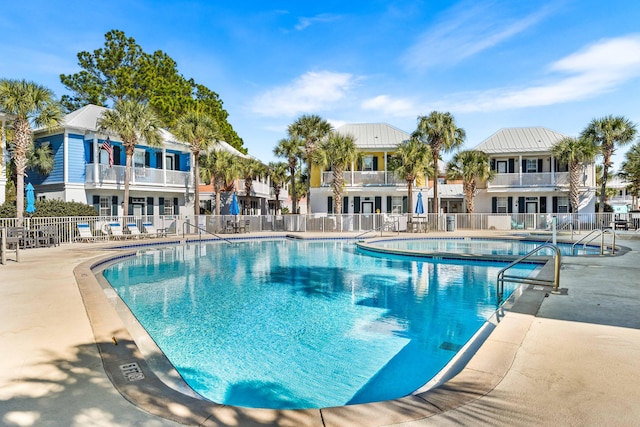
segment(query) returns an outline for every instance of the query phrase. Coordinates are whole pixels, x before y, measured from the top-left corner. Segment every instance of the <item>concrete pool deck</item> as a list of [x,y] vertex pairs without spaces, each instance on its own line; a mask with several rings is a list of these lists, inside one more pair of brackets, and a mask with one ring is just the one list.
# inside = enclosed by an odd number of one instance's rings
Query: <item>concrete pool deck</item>
[[[111,309],[97,301],[107,299],[95,290],[80,295],[84,272],[75,268],[114,252],[107,249],[110,244],[74,244],[22,251],[20,264],[12,261],[0,266],[0,347],[2,354],[0,369],[0,424],[10,426],[86,426],[169,426],[182,424],[212,426],[279,425],[362,426],[486,425],[637,425],[640,417],[640,380],[640,233],[618,233],[617,245],[630,249],[612,257],[563,258],[561,288],[569,289],[566,295],[548,295],[533,315],[516,307],[506,314],[463,371],[441,387],[423,394],[389,402],[305,411],[278,411],[245,409],[196,402],[164,387],[142,366],[148,377],[128,389],[122,376],[114,375],[118,365],[131,354],[137,357],[137,350]],[[499,237],[499,233],[484,232],[474,235]],[[449,237],[462,235],[456,232],[440,234]],[[111,336],[118,337],[118,347],[111,342]],[[122,397],[137,401],[141,409]],[[145,390],[137,385],[143,382],[150,386]],[[108,376],[121,386],[118,391]]]

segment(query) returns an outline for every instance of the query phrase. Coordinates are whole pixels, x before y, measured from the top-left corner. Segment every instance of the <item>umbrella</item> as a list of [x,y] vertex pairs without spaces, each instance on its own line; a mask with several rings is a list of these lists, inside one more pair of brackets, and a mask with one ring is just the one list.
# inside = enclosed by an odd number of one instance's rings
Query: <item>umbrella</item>
[[415,211],[416,214],[424,214],[424,209],[422,197],[422,193],[420,192],[419,192],[417,197],[417,201]]
[[239,213],[239,207],[236,194],[234,193],[232,197],[232,199],[230,207],[230,213],[233,215],[238,215]]
[[34,188],[32,184],[30,183],[29,182],[26,188],[26,197],[27,203],[26,212],[31,214],[32,213],[36,211],[35,203]]

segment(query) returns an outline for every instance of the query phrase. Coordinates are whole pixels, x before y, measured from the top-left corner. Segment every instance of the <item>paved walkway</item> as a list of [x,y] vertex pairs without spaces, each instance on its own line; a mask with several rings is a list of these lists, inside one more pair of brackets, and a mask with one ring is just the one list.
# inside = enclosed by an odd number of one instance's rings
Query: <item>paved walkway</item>
[[[640,240],[626,240],[621,235],[618,244],[630,248],[626,253],[613,257],[564,258],[561,287],[569,289],[567,295],[551,295],[544,300],[536,316],[515,312],[508,313],[463,372],[437,392],[426,395],[423,400],[436,409],[451,408],[446,411],[425,411],[425,418],[402,423],[402,418],[372,416],[365,405],[357,405],[344,411],[323,411],[322,425],[387,425],[410,426],[435,425],[576,425],[640,425]],[[171,426],[179,424],[150,414],[133,405],[118,393],[105,373],[100,355],[73,272],[74,267],[85,261],[109,253],[96,244],[72,244],[55,248],[33,249],[21,252],[21,262],[0,266],[0,424],[10,426]],[[215,419],[208,419],[205,425],[299,425],[294,417],[281,416],[243,419],[240,411],[221,406]],[[487,378],[492,378],[488,390],[469,393],[462,406],[457,406],[446,389],[471,390]],[[167,409],[188,419],[190,409],[167,401]],[[335,418],[345,414],[354,418]]]

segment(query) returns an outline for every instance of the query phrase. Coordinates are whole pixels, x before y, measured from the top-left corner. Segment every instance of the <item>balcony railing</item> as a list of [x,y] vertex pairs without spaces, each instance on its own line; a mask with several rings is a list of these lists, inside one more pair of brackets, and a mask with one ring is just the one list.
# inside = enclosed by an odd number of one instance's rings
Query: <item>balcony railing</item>
[[[382,171],[348,171],[343,173],[344,181],[346,186],[391,186],[406,185],[406,181],[397,177],[394,173]],[[322,172],[322,186],[329,186],[333,181],[333,172]]]
[[489,182],[489,187],[528,187],[551,186],[569,186],[569,172],[557,172],[555,173],[524,173],[520,174],[516,173],[499,173]]
[[[131,167],[131,175],[130,184],[142,185],[192,187],[191,173],[186,172],[148,168]],[[85,168],[87,184],[107,185],[112,184],[117,185],[124,184],[125,170],[125,166],[111,166],[100,164],[97,168],[97,175],[93,164],[87,164]]]

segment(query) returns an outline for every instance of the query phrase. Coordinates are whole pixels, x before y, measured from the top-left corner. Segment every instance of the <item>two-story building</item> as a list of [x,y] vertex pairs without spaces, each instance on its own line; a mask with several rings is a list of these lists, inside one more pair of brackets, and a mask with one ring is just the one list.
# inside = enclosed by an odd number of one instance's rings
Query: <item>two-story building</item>
[[169,131],[161,130],[163,142],[161,147],[146,146],[143,141],[136,146],[131,167],[129,212],[123,212],[124,183],[126,154],[118,135],[109,135],[112,152],[112,165],[108,151],[102,148],[108,134],[98,131],[97,122],[107,108],[94,105],[88,105],[65,116],[61,128],[52,131],[38,130],[34,132],[35,144],[40,145],[47,143],[51,147],[55,165],[53,171],[46,177],[30,172],[27,181],[34,185],[37,197],[81,202],[93,205],[101,216],[144,215],[175,215],[192,212],[193,196],[192,156],[188,146],[177,141]]
[[[489,155],[491,167],[496,173],[495,177],[480,190],[475,203],[477,212],[534,214],[563,213],[572,212],[569,200],[569,178],[568,165],[555,159],[551,152],[552,146],[567,136],[543,127],[528,127],[526,128],[508,128],[500,130],[474,148]],[[580,201],[578,212],[595,212],[595,163],[582,164],[582,172],[579,185]],[[532,223],[525,225],[529,228],[540,226]],[[535,216],[528,215],[529,222],[534,221]]]
[[[410,138],[410,134],[387,124],[380,123],[376,124],[347,124],[336,129],[337,133],[354,136],[356,145],[363,155],[362,164],[352,164],[348,171],[344,171],[343,213],[365,214],[378,212],[383,213],[406,213],[409,209],[408,205],[407,185],[406,181],[397,177],[389,168],[389,159],[397,149],[398,145]],[[312,164],[310,188],[311,208],[311,213],[334,213],[333,193],[330,185],[333,179],[332,171],[323,170]],[[425,187],[425,180],[418,182],[414,191],[418,192]]]

